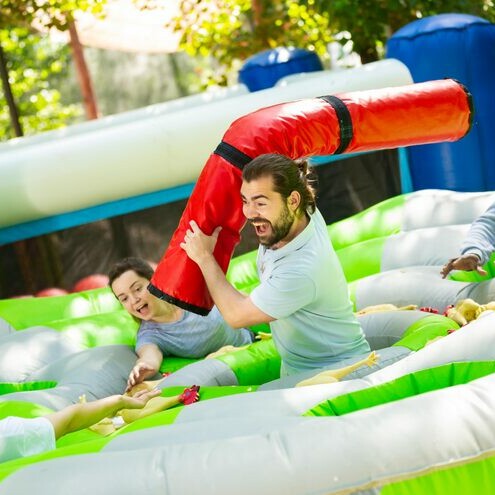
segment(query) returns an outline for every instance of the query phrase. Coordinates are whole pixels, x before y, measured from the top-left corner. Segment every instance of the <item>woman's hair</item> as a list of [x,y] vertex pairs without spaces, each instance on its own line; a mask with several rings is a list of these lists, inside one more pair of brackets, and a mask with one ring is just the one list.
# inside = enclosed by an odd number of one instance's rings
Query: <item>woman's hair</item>
[[149,280],[152,278],[154,271],[148,262],[140,258],[134,257],[128,257],[121,260],[114,264],[110,270],[108,275],[109,279],[109,285],[111,286],[115,279],[119,277],[124,273],[133,270],[136,274]]
[[242,177],[245,182],[249,182],[267,176],[272,177],[274,190],[280,194],[284,199],[288,198],[293,191],[297,191],[301,197],[300,211],[312,213],[315,211],[316,188],[317,178],[312,169],[304,159],[297,160],[293,160],[283,155],[277,154],[264,154],[257,157],[247,164],[243,171]]

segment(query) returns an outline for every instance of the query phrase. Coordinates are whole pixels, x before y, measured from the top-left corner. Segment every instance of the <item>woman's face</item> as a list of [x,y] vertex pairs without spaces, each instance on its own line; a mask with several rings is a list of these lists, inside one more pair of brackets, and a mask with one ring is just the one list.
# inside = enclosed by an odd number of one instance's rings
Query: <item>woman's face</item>
[[132,270],[128,270],[115,279],[111,285],[112,291],[128,312],[132,315],[141,320],[151,320],[157,312],[158,306],[160,301],[146,289],[150,281],[146,278],[141,276]]

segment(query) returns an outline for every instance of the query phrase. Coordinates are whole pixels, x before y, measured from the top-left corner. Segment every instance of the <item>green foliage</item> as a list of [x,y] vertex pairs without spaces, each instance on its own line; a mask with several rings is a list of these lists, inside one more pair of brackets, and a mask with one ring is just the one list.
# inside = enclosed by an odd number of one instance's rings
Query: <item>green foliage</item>
[[314,4],[314,8],[321,12],[326,12],[332,20],[332,25],[335,31],[350,31],[354,46],[354,50],[361,55],[363,63],[377,60],[383,53],[383,48],[388,37],[403,26],[417,19],[433,15],[452,12],[469,14],[481,17],[493,22],[495,18],[494,4],[492,0],[307,0],[308,4]]
[[355,51],[360,55],[363,63],[379,59],[384,55],[384,47],[389,36],[399,28],[418,18],[449,12],[465,13],[482,17],[490,21],[495,21],[494,0],[303,0],[299,1],[283,0],[274,2],[267,0],[180,0],[180,15],[172,22],[172,27],[181,34],[181,48],[193,56],[214,57],[222,65],[215,73],[210,75],[212,80],[226,80],[225,75],[241,60],[264,49],[279,46],[292,46],[314,50],[325,60],[327,43],[339,38],[344,44],[350,36]]
[[329,27],[329,16],[325,13],[317,13],[310,1],[307,5],[289,0],[274,2],[267,0],[259,0],[255,3],[248,0],[180,0],[180,15],[173,20],[170,27],[182,34],[180,47],[189,54],[196,57],[213,58],[219,65],[210,71],[199,71],[205,84],[228,84],[231,70],[241,61],[262,50],[281,46],[302,48],[313,50],[325,59],[327,55],[326,45],[333,40]]
[[[66,72],[69,61],[69,54],[68,47],[64,45],[54,46],[47,38],[32,33],[25,29],[18,28],[9,30],[0,30],[0,40],[5,54],[11,87],[19,111],[21,124],[26,135],[57,128],[63,126],[72,121],[82,113],[81,105],[63,105],[60,100],[60,92],[55,89],[59,79]],[[13,137],[9,113],[3,92],[0,87],[0,140],[6,140]]]
[[46,28],[55,27],[61,30],[67,29],[67,23],[72,20],[72,13],[76,10],[80,10],[100,15],[107,0],[0,0],[0,28],[30,27],[35,19],[37,26]]
[[[82,113],[80,105],[62,105],[59,91],[54,88],[59,75],[67,70],[68,60],[67,47],[51,46],[47,39],[32,33],[34,29],[45,30],[54,27],[60,30],[66,30],[73,19],[73,12],[77,10],[87,11],[96,15],[100,15],[107,0],[0,0],[0,42],[6,55],[9,80],[20,117],[21,125],[26,135],[63,126]],[[10,118],[2,90],[0,94],[0,141],[12,137]]]

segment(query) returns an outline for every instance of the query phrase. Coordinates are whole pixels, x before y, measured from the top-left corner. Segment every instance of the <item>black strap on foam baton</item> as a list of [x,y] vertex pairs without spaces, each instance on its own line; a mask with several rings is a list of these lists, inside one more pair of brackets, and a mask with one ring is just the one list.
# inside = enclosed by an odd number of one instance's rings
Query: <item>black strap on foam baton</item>
[[353,136],[353,128],[351,115],[347,107],[343,101],[334,95],[327,95],[318,97],[331,105],[335,111],[339,122],[340,130],[340,144],[334,154],[341,154],[348,148]]

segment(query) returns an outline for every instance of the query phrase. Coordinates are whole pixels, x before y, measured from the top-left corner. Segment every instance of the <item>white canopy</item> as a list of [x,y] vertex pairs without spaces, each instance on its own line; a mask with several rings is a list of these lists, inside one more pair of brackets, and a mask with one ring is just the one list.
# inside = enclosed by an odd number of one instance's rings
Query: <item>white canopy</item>
[[[102,18],[83,12],[77,12],[75,16],[79,40],[84,46],[129,52],[156,53],[172,53],[178,51],[179,33],[174,33],[172,29],[165,27],[166,23],[179,13],[178,0],[154,0],[152,9],[142,9],[132,0],[107,0]],[[62,36],[67,41],[68,34],[57,32],[54,36],[58,37]]]

